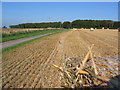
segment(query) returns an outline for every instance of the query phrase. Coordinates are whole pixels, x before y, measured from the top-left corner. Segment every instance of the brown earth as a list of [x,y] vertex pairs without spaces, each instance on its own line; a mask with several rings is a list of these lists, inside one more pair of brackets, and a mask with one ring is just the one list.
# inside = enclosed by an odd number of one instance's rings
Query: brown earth
[[9,34],[21,32],[26,31],[31,31],[44,30],[57,29],[61,29],[59,28],[25,28],[27,29],[23,28],[0,28],[0,33],[5,34]]
[[70,30],[72,31],[69,31],[54,35],[49,37],[34,41],[25,45],[21,46],[17,48],[4,53],[3,52],[2,66],[3,64],[2,70],[3,80],[3,84],[2,86],[6,88],[10,87],[13,88],[38,88],[42,87],[46,88],[53,87],[61,87],[61,80],[59,71],[58,71],[53,67],[49,65],[53,64],[62,65],[66,57],[81,57],[85,56],[88,51],[89,47],[93,44],[95,44],[93,51],[94,57],[99,57],[116,56],[118,53],[118,31],[116,30],[96,30],[92,31],[88,30],[82,30],[76,31]]

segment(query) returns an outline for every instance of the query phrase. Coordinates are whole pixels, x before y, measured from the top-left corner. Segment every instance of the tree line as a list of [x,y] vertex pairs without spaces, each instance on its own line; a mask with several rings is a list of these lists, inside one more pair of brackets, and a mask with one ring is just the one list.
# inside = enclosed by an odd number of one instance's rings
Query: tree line
[[76,21],[68,22],[70,21],[60,22],[53,22],[39,23],[26,23],[15,25],[11,25],[10,28],[67,28],[65,29],[74,28],[92,28],[90,27],[95,28],[99,28],[97,29],[104,27],[104,28],[108,28],[115,29],[120,28],[120,22],[119,21],[105,20],[74,20]]

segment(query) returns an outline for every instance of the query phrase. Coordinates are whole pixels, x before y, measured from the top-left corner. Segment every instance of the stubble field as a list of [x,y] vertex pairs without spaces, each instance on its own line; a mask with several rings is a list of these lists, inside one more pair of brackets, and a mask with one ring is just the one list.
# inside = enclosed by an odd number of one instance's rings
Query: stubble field
[[49,37],[38,40],[36,40],[30,43],[24,45],[17,48],[3,53],[2,60],[2,72],[3,78],[2,76],[3,82],[2,86],[5,88],[11,87],[12,88],[38,88],[42,87],[47,88],[53,87],[51,88],[57,87],[61,87],[61,85],[62,79],[61,79],[59,71],[55,68],[50,65],[52,64],[56,64],[60,66],[61,65],[62,67],[64,60],[68,57],[84,57],[88,51],[90,46],[93,44],[95,45],[92,51],[94,57],[100,57],[117,56],[118,54],[118,31],[116,30],[96,30],[92,31],[88,30],[79,30],[77,31],[72,30],[50,36]]

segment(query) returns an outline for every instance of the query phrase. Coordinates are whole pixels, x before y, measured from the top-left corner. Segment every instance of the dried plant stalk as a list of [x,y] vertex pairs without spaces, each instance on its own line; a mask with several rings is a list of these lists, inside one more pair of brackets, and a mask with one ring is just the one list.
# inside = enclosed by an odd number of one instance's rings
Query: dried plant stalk
[[94,45],[93,43],[90,49],[84,59],[80,65],[81,66],[79,70],[76,74],[78,74],[80,70],[82,70],[84,67],[89,57],[90,53],[90,52],[92,49]]
[[95,74],[98,75],[97,69],[93,58],[92,53],[90,50],[90,55],[93,65]]

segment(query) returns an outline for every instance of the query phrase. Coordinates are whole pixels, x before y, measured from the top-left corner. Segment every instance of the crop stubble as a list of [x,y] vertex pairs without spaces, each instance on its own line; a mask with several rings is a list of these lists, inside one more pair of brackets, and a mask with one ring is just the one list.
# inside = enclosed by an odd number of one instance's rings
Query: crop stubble
[[27,88],[52,87],[60,87],[62,79],[60,77],[60,73],[55,68],[51,67],[50,63],[51,64],[55,64],[60,65],[62,66],[65,59],[65,58],[70,57],[81,57],[85,56],[88,51],[88,47],[92,46],[91,45],[91,44],[95,44],[95,48],[94,46],[93,51],[94,56],[99,57],[97,56],[103,57],[110,56],[114,56],[118,54],[118,33],[117,31],[107,30],[98,30],[94,31],[84,30],[85,31],[82,30],[78,31],[69,31],[51,36],[46,38],[34,41],[30,43],[17,48],[4,53],[3,52],[2,67],[2,75],[3,82],[2,86],[6,88],[10,87],[13,88]]

